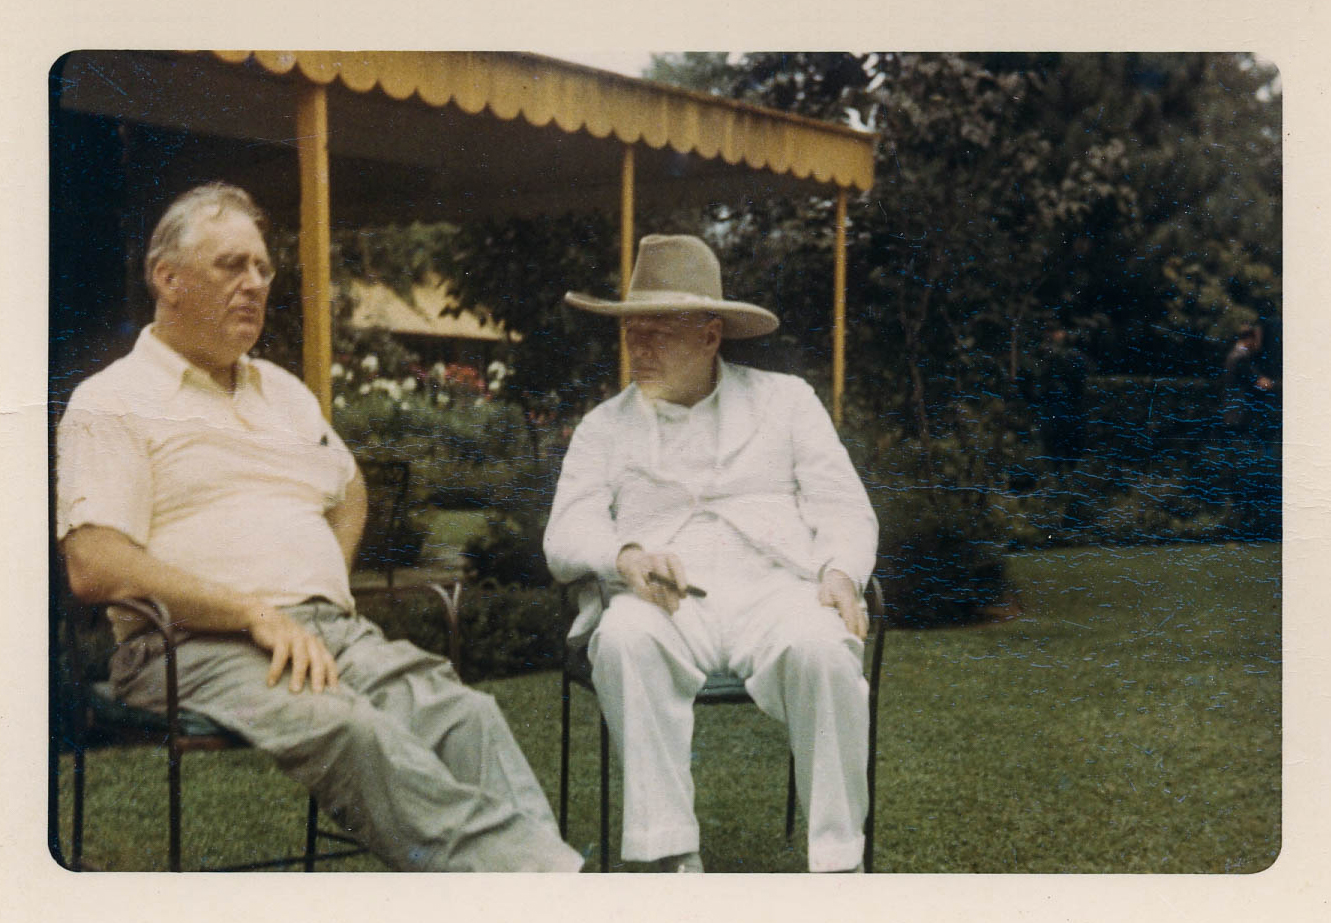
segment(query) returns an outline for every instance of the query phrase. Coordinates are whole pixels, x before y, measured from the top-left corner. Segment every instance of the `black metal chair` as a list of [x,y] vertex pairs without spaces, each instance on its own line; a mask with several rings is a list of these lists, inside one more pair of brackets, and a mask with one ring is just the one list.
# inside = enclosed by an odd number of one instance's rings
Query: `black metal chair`
[[371,502],[355,564],[358,570],[372,571],[382,575],[387,587],[393,587],[395,572],[407,557],[406,515],[410,482],[410,466],[408,462],[397,460],[376,461],[361,460],[359,464],[365,477],[372,499],[378,498],[381,502]]
[[[73,751],[73,825],[68,867],[83,870],[83,836],[87,753],[96,748],[150,744],[164,749],[167,762],[168,826],[168,869],[181,871],[181,764],[185,753],[249,748],[242,737],[179,705],[175,650],[177,641],[167,609],[158,601],[138,599],[122,600],[109,604],[126,607],[147,619],[164,641],[167,706],[166,714],[131,707],[115,698],[108,681],[86,681],[90,671],[84,649],[90,631],[105,630],[104,606],[88,607],[69,602],[63,585],[53,589],[53,639],[65,657],[67,676],[61,676],[52,657],[53,714],[63,714],[67,744]],[[316,862],[361,854],[367,851],[347,834],[319,828],[317,800],[310,795],[306,814],[305,847],[301,854],[233,866],[209,867],[208,871],[242,871],[297,866],[312,872]],[[376,596],[421,593],[436,603],[446,626],[448,655],[456,665],[460,662],[459,583],[447,589],[434,582],[408,588],[394,587],[391,568],[386,573],[386,586],[356,589],[357,602]],[[393,494],[390,533],[400,528],[409,471],[404,463],[392,463],[393,473],[386,483]],[[52,760],[52,789],[56,790],[58,761]],[[58,802],[53,795],[51,807],[53,815],[58,814]],[[321,839],[335,844],[320,852]],[[59,850],[58,836],[52,834],[53,846]]]
[[[871,577],[866,593],[870,626],[866,652],[869,662],[866,676],[869,683],[868,763],[866,770],[868,785],[868,809],[865,824],[864,872],[872,872],[877,750],[877,705],[886,623],[881,585],[876,577]],[[577,685],[595,694],[587,648],[589,636],[565,644],[561,684],[561,728],[559,822],[561,836],[567,839],[570,742],[570,703],[572,686]],[[603,873],[609,870],[609,800],[610,744],[608,727],[602,713],[600,719],[600,867]],[[695,699],[695,705],[741,704],[753,702],[740,678],[730,673],[710,674]],[[788,760],[785,834],[788,840],[793,834],[795,825],[796,797],[794,754]],[[576,582],[561,588],[565,612],[574,612],[575,591],[581,584]]]

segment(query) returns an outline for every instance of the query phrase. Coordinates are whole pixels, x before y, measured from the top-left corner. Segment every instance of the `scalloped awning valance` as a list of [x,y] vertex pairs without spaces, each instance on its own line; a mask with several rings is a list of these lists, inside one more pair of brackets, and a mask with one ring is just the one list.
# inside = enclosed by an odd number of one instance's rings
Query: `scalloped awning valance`
[[676,152],[772,172],[867,192],[873,181],[874,136],[835,125],[601,71],[535,54],[508,52],[338,52],[316,51],[215,51],[217,58],[237,65],[252,60],[270,73],[284,75],[295,71],[317,84],[339,82],[357,94],[378,90],[399,102],[414,96],[433,108],[453,104],[471,116],[486,110],[505,122],[521,117],[535,128],[552,124],[567,133],[585,131],[597,139],[611,136],[625,144],[641,143],[657,151],[667,146]]

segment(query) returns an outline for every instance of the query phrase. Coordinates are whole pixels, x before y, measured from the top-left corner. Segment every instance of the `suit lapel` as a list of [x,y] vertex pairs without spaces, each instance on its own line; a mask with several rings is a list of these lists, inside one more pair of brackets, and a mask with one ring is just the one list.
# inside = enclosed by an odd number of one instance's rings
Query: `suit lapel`
[[723,466],[750,441],[756,430],[761,417],[765,397],[757,391],[748,369],[718,360],[720,371],[720,382],[718,396],[718,462]]
[[646,456],[648,470],[655,472],[660,471],[660,434],[655,412],[636,384],[630,384],[622,394],[622,401],[619,411],[624,441],[618,449],[623,456],[641,459]]

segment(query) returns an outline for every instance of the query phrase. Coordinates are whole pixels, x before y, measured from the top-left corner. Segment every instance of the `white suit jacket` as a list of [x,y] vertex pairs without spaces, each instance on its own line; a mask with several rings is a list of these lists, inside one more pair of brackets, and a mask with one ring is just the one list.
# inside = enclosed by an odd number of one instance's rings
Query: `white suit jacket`
[[[635,384],[591,411],[576,429],[563,464],[544,541],[546,560],[556,580],[567,583],[590,573],[611,584],[619,582],[615,561],[624,544],[636,543],[648,550],[664,550],[694,512],[708,510],[731,524],[761,554],[813,581],[827,568],[841,569],[862,589],[875,563],[878,525],[868,498],[828,415],[809,384],[796,377],[718,362],[718,461],[712,478],[701,492],[662,472],[657,414]],[[594,587],[579,600],[580,612],[569,634],[575,637],[592,631],[600,615],[600,595]]]

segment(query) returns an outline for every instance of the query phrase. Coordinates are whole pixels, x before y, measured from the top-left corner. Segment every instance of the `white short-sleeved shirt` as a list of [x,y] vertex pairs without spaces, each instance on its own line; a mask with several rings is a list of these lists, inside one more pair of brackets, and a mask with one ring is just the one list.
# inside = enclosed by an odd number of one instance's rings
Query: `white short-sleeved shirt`
[[[350,609],[352,603],[345,560],[325,514],[341,502],[356,469],[352,455],[322,415],[316,399],[300,380],[270,362],[241,358],[235,391],[230,393],[152,334],[151,325],[142,331],[132,352],[76,387],[57,431],[57,539],[86,524],[118,529],[156,559],[240,591],[260,594],[285,606],[317,595]],[[121,637],[130,629],[116,624]]]

